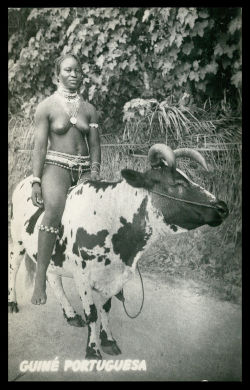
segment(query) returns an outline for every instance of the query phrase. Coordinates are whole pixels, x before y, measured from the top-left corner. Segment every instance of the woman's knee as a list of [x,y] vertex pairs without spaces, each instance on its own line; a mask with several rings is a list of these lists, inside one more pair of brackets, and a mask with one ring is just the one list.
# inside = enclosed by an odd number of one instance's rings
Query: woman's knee
[[47,204],[45,206],[45,210],[44,219],[48,220],[51,223],[58,224],[61,220],[65,205],[65,201],[62,201],[57,203],[51,202],[47,202]]

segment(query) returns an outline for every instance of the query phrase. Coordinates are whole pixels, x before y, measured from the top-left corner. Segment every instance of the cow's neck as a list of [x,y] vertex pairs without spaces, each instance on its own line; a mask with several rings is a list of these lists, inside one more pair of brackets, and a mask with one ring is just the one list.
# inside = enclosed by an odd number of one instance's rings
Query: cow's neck
[[[152,239],[155,240],[159,239],[159,236],[164,236],[176,234],[185,233],[189,230],[184,228],[183,228],[171,222],[171,220],[166,219],[160,209],[155,206],[155,202],[152,201],[151,197],[149,197],[148,210],[149,219],[150,223],[153,227],[153,235]],[[171,215],[172,211],[171,209],[168,214]]]
[[[162,213],[153,204],[151,200],[151,194],[146,190],[142,188],[135,188],[123,181],[117,187],[117,191],[115,195],[118,204],[117,211],[120,218],[120,229],[118,237],[124,241],[123,250],[127,255],[126,262],[134,269],[143,251],[145,251],[151,244],[167,234],[178,234],[186,231],[186,230],[172,224],[167,224]],[[135,256],[128,260],[129,250],[133,244],[136,249],[133,254],[138,251]],[[123,237],[130,237],[130,239],[123,239]]]
[[138,260],[145,249],[149,244],[152,234],[152,228],[150,225],[148,217],[148,210],[149,196],[148,192],[140,188],[135,188],[129,185],[123,180],[116,189],[116,212],[119,219],[117,228],[115,233],[113,234],[112,241],[114,251],[121,259],[125,264],[133,269],[135,268]]

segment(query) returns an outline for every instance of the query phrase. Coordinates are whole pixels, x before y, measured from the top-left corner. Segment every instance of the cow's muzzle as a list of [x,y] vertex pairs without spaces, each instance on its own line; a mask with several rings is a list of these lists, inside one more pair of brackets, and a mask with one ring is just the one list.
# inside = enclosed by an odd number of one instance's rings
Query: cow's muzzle
[[223,219],[224,219],[229,215],[229,211],[227,206],[225,202],[221,201],[218,201],[216,205],[218,213],[220,214]]
[[229,211],[227,206],[226,203],[220,200],[218,202],[214,204],[215,208],[217,214],[215,220],[207,224],[210,226],[217,226],[221,224],[227,217],[229,215]]

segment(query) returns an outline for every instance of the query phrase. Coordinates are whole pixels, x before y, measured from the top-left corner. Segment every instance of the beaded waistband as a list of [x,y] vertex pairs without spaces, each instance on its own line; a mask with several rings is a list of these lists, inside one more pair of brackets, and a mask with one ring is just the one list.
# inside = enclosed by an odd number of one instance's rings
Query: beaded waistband
[[49,150],[46,155],[45,162],[45,164],[49,164],[57,166],[71,171],[72,184],[73,183],[77,180],[73,177],[73,172],[78,172],[78,180],[80,179],[81,175],[85,172],[90,171],[90,156],[85,156],[73,155],[55,151]]
[[50,161],[55,161],[55,162],[68,164],[69,168],[76,166],[84,166],[82,167],[89,166],[90,168],[90,156],[85,156],[73,155],[65,153],[49,150],[48,152],[47,150],[46,158],[45,162]]

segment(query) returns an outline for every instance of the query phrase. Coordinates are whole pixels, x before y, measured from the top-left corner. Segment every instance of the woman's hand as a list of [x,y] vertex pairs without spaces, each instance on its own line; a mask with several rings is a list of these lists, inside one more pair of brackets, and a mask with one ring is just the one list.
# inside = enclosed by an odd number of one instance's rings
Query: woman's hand
[[44,207],[43,204],[42,194],[41,187],[38,183],[34,183],[32,187],[32,199],[33,205],[37,207],[42,208]]

